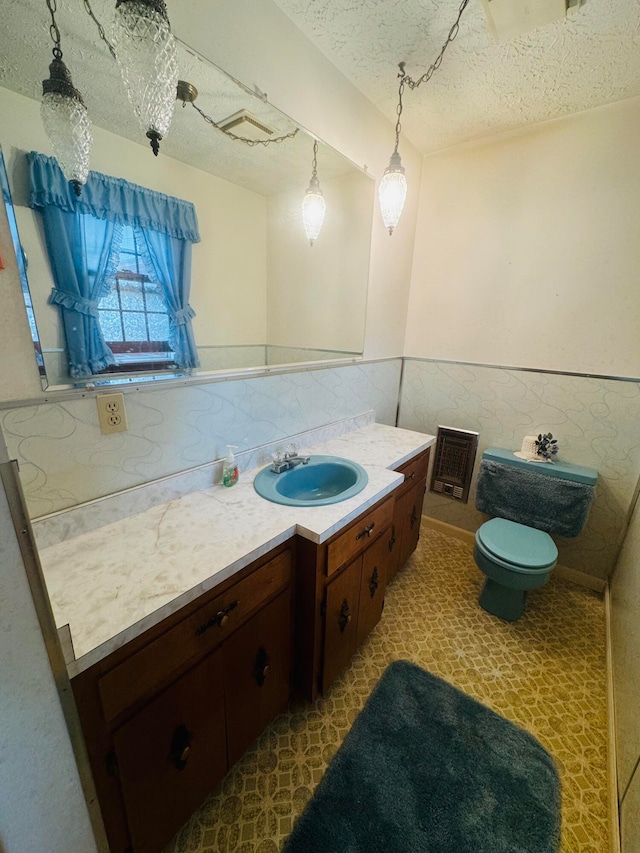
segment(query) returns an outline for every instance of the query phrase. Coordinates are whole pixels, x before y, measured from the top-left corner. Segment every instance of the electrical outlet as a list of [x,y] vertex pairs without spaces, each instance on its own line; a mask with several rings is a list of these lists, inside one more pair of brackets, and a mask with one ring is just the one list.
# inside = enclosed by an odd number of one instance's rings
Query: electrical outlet
[[96,401],[101,431],[104,434],[109,434],[128,430],[124,399],[124,395],[121,393],[98,395]]

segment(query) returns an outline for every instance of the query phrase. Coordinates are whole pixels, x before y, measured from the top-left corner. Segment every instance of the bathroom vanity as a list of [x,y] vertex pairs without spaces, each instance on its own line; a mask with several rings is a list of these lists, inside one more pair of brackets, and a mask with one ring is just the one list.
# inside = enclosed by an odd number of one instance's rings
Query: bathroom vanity
[[[370,482],[360,494],[341,503],[320,507],[284,507],[264,501],[252,489],[253,472],[245,472],[234,489],[213,488],[189,495],[43,550],[41,555],[58,625],[69,622],[75,646],[84,653],[68,665],[111,850],[115,853],[158,853],[264,728],[283,709],[294,691],[311,701],[332,684],[381,617],[386,586],[416,547],[432,436],[372,424],[324,444],[320,450],[356,460],[366,467]],[[73,594],[68,582],[81,583],[83,553],[86,573],[97,574],[102,563],[103,602],[74,629]],[[117,552],[129,566],[123,576],[103,548],[118,539]],[[173,567],[180,577],[180,588],[159,590]],[[146,586],[153,564],[157,594]],[[228,533],[224,547],[215,539],[219,530]],[[148,566],[140,557],[151,548]]]

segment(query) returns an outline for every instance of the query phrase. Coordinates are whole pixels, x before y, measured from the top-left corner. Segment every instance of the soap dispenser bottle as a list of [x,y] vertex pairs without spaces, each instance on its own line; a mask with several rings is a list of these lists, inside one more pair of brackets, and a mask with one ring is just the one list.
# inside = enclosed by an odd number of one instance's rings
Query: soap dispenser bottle
[[235,485],[237,483],[239,476],[239,470],[233,452],[237,447],[233,445],[227,445],[227,453],[223,468],[223,475],[222,480],[223,486],[228,487]]

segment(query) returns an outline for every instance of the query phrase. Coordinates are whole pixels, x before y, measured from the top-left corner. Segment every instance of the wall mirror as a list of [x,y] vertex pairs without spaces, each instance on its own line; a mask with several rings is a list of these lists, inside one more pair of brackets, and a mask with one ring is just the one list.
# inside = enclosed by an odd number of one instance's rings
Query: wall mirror
[[[94,126],[91,169],[195,204],[201,240],[193,245],[190,303],[196,313],[192,326],[200,363],[194,374],[359,357],[363,352],[374,188],[373,178],[321,141],[317,155],[318,175],[328,209],[319,239],[310,247],[303,230],[300,206],[311,176],[314,137],[270,104],[261,93],[248,88],[179,42],[179,76],[199,90],[195,104],[218,123],[229,122],[234,133],[257,141],[284,136],[281,143],[248,145],[233,140],[208,124],[191,105],[176,105],[172,126],[156,159],[136,122],[116,66],[87,14],[60,16],[64,58],[87,105]],[[26,299],[32,304],[40,339],[36,349],[43,375],[50,388],[120,383],[184,374],[169,366],[135,357],[127,366],[127,329],[121,333],[123,359],[118,371],[80,379],[70,378],[60,308],[50,302],[53,280],[41,214],[29,207],[29,182],[26,152],[52,153],[39,115],[41,83],[51,53],[43,4],[29,1],[9,7],[0,37],[0,52],[6,59],[0,94],[1,126],[0,133],[21,243],[29,262],[29,283],[24,285]],[[109,22],[110,5],[96,4]]]

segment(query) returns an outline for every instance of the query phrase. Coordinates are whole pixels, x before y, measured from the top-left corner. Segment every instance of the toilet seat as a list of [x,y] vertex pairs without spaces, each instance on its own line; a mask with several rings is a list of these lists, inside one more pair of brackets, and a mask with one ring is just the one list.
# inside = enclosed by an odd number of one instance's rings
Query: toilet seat
[[500,518],[494,518],[483,524],[476,533],[476,545],[485,556],[501,567],[524,574],[534,574],[547,572],[555,566],[558,554],[555,544],[549,535],[542,531]]

